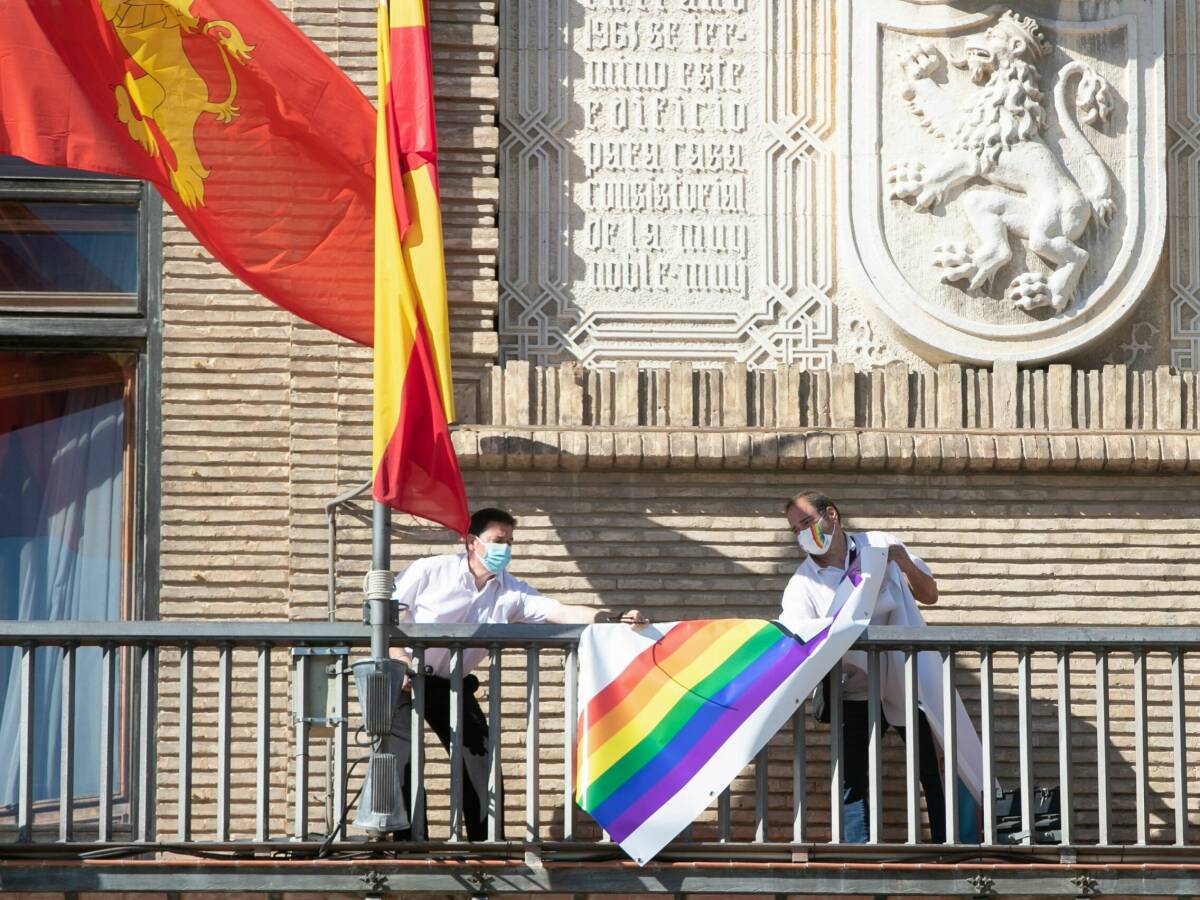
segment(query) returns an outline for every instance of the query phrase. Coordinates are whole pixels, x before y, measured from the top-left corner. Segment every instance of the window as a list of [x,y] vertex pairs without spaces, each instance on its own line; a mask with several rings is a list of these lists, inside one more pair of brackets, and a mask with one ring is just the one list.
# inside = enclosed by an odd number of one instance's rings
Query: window
[[[10,158],[0,158],[0,504],[0,620],[110,620],[153,615],[156,587],[160,228],[161,202],[148,186],[128,180],[37,166]],[[35,825],[50,825],[57,817],[61,655],[54,647],[38,651],[35,668]],[[99,778],[100,653],[86,647],[78,652],[74,794],[75,819],[82,826],[95,817]],[[18,779],[19,651],[0,648],[0,829],[15,824]],[[126,752],[131,740],[127,679],[123,678],[112,730],[118,753],[114,805],[118,812],[129,805]]]
[[45,311],[91,313],[116,310],[136,312],[138,282],[136,243],[138,210],[136,204],[16,200],[0,200],[0,310],[40,309]]

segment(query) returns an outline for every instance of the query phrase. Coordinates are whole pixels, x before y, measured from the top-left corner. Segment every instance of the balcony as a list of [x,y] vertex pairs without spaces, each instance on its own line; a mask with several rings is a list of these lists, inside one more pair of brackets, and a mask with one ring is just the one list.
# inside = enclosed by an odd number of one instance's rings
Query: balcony
[[[16,748],[17,802],[3,811],[0,888],[21,891],[285,891],[379,895],[436,892],[915,894],[966,896],[1189,896],[1200,892],[1191,820],[1196,814],[1194,749],[1200,730],[1188,664],[1200,644],[1200,630],[1179,628],[984,628],[870,629],[858,646],[876,660],[883,652],[902,652],[910,675],[915,652],[937,653],[982,733],[986,778],[1020,794],[1014,809],[1011,794],[983,797],[981,843],[955,843],[956,794],[948,791],[949,843],[930,844],[918,790],[916,744],[881,739],[876,715],[870,744],[871,842],[839,844],[842,770],[836,727],[817,725],[804,708],[702,818],[644,869],[631,863],[572,802],[577,626],[422,626],[394,632],[394,643],[456,650],[451,692],[462,710],[462,650],[476,646],[490,653],[479,697],[501,746],[492,753],[489,834],[509,839],[467,842],[456,802],[463,784],[462,729],[454,729],[448,756],[435,738],[414,744],[415,817],[428,827],[422,842],[376,842],[350,828],[334,831],[352,805],[364,770],[349,657],[366,656],[370,630],[359,624],[260,622],[10,623],[0,641],[20,655],[20,738]],[[80,726],[78,654],[100,648],[99,796],[81,799],[71,785],[81,761],[72,735]],[[58,729],[58,800],[37,798],[33,783],[40,734]],[[1052,834],[1040,829],[1036,788],[1053,785],[1059,789],[1061,816]],[[414,695],[414,727],[424,732],[422,685]],[[906,714],[916,715],[910,677]],[[504,804],[494,802],[501,777],[506,787]],[[38,678],[42,665],[58,674]]]

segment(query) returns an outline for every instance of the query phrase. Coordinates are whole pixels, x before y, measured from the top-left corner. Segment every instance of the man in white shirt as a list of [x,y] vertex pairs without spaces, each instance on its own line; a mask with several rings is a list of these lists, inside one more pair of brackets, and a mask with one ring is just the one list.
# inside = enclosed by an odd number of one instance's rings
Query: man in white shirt
[[[565,604],[545,596],[507,571],[511,556],[516,519],[503,509],[483,508],[472,514],[464,552],[418,559],[398,579],[394,594],[400,608],[400,624],[477,624],[522,623],[585,624],[602,621],[619,621],[635,625],[648,623],[636,609],[618,615],[606,610]],[[488,811],[483,804],[488,778],[489,723],[475,696],[480,681],[470,673],[488,654],[483,648],[464,649],[463,761],[467,777],[462,791],[464,820],[469,840],[486,840]],[[450,650],[432,647],[424,652],[425,718],[448,751],[450,744]],[[392,737],[385,741],[388,751],[410,760],[411,694],[406,690],[393,716]],[[410,798],[410,773],[406,764],[403,795],[407,807]],[[503,808],[502,795],[493,799],[497,813],[498,838],[501,834],[500,812]],[[408,662],[407,651],[393,647],[393,656]]]
[[[856,577],[858,561],[854,534],[845,532],[836,503],[818,491],[799,492],[786,504],[787,521],[801,549],[807,554],[790,580],[783,595],[781,622],[791,629],[807,619],[830,617],[835,593],[843,579]],[[843,841],[850,843],[865,843],[868,839],[868,693],[866,653],[851,650],[843,660],[843,770],[844,774]],[[920,778],[926,801],[932,840],[939,843],[945,839],[945,802],[936,744],[924,711],[918,714]],[[938,600],[937,584],[924,561],[910,554],[902,543],[889,536],[887,579],[904,578],[917,602],[931,606]],[[873,620],[884,620],[893,605],[884,582]],[[884,731],[891,726],[906,740],[905,729],[881,715]]]

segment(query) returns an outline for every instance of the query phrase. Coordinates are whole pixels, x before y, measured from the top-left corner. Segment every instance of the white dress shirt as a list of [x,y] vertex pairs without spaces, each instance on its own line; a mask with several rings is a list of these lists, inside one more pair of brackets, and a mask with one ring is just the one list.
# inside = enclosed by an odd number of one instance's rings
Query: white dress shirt
[[[560,606],[558,602],[541,594],[534,588],[505,571],[488,579],[482,588],[476,589],[474,575],[469,569],[466,552],[423,558],[412,563],[397,581],[393,597],[401,604],[399,618],[400,624],[473,624],[546,622]],[[424,654],[424,664],[432,668],[432,674],[445,678],[450,677],[450,652],[448,648],[428,648]],[[479,664],[488,654],[483,648],[468,648],[463,653],[464,675]]]
[[[847,533],[847,551],[840,565],[820,566],[808,555],[800,564],[787,585],[783,594],[780,621],[792,631],[802,631],[804,622],[816,618],[829,618],[837,612],[831,609],[837,589],[845,575],[849,560],[849,542],[857,536],[853,533]],[[852,651],[847,653],[843,661],[843,695],[846,699],[866,701],[868,695],[868,684],[865,670],[867,662],[863,651]],[[902,600],[893,593],[901,589],[899,580],[905,577],[895,562],[889,562],[886,568],[886,577],[879,594],[871,621],[876,624],[885,624],[891,613]],[[928,574],[933,575],[924,561],[910,552],[911,558],[916,566]],[[889,544],[904,544],[890,535],[884,535]]]

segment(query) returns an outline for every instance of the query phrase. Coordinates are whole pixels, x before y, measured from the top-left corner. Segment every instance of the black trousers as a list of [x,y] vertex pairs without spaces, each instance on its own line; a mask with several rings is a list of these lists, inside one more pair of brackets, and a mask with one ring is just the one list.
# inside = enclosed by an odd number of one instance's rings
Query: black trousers
[[[869,838],[869,722],[867,702],[846,700],[843,704],[844,813],[843,840],[849,843],[865,843]],[[924,795],[933,843],[942,843],[945,839],[945,797],[935,741],[925,714],[918,711],[918,747],[919,777]],[[907,739],[905,728],[892,725],[881,712],[882,731],[885,735],[889,727],[894,728],[903,740]]]
[[[475,696],[480,681],[471,674],[464,678],[462,743],[464,778],[460,794],[462,801],[461,813],[468,839],[474,841],[487,840],[488,811],[483,801],[487,794],[490,738],[488,731],[488,721]],[[450,681],[437,676],[425,675],[424,680],[424,704],[425,720],[449,754],[451,744],[450,699]],[[404,804],[411,820],[411,746],[412,694],[406,691],[394,712],[391,737],[386,744],[388,752],[402,754],[405,760],[403,786]],[[491,799],[496,812],[497,840],[503,840],[502,814],[503,806],[503,786],[497,783],[497,795]],[[427,836],[414,828],[411,837],[422,840]]]

